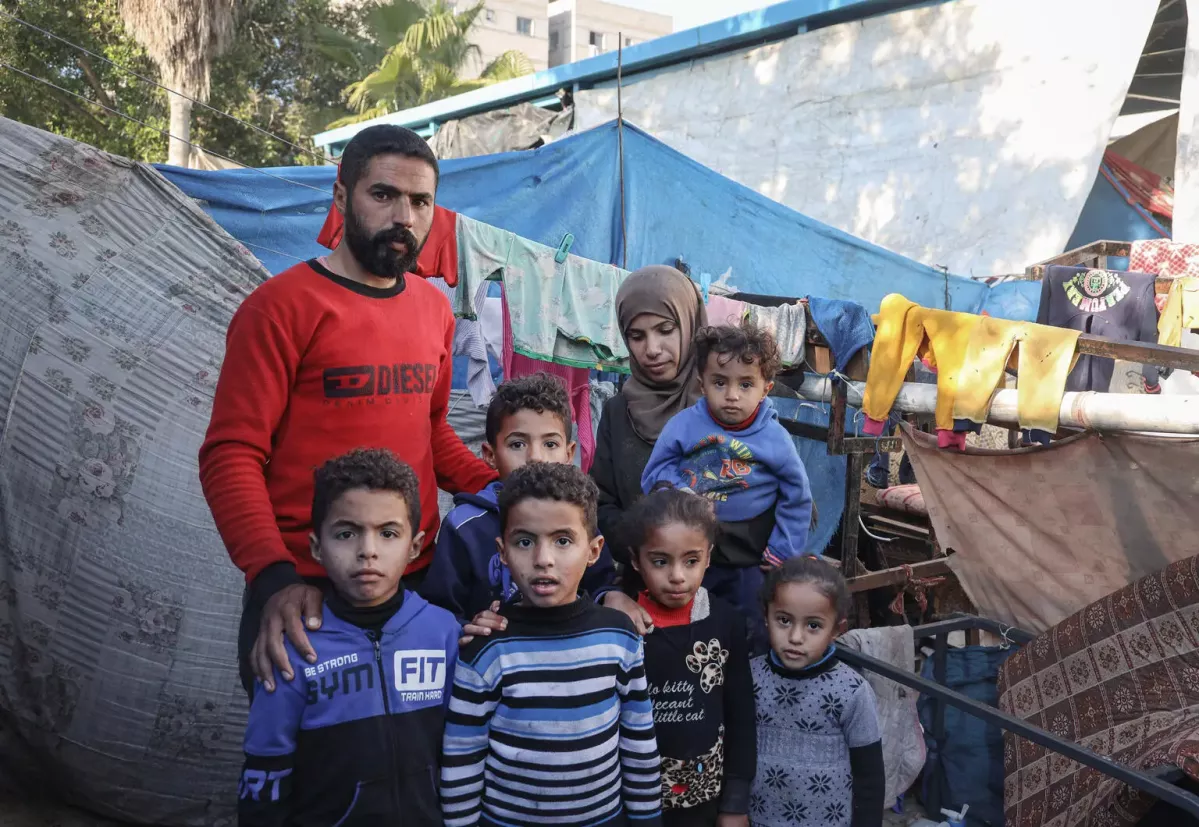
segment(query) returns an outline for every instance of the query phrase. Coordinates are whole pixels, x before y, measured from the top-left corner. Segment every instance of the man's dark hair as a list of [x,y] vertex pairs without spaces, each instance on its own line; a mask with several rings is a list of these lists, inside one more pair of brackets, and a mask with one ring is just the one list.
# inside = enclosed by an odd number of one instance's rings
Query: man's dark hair
[[514,470],[500,490],[498,501],[500,516],[501,533],[506,531],[509,511],[524,500],[545,500],[561,502],[576,506],[582,510],[585,526],[589,539],[598,535],[597,518],[598,488],[589,476],[573,465],[554,463],[531,463]]
[[804,583],[812,585],[819,593],[826,597],[834,608],[838,622],[847,618],[851,603],[851,598],[846,580],[840,571],[828,563],[815,556],[796,556],[788,559],[768,574],[763,585],[761,596],[763,606],[768,610],[780,587],[789,583]]
[[701,328],[694,339],[699,370],[702,375],[706,369],[708,356],[714,353],[718,355],[717,361],[722,367],[735,359],[747,365],[757,363],[765,380],[771,382],[781,365],[780,351],[772,335],[767,331],[749,322],[745,322],[738,326],[722,325]]
[[499,386],[489,405],[486,417],[485,432],[486,441],[494,447],[505,419],[523,410],[533,410],[540,414],[548,412],[558,417],[562,422],[566,439],[570,441],[572,422],[569,401],[565,387],[558,378],[544,372],[539,372],[531,375],[506,381]]
[[439,167],[438,160],[426,141],[410,129],[392,125],[377,125],[358,132],[346,146],[340,160],[339,179],[351,194],[373,158],[380,155],[394,154],[426,161],[432,168],[435,175],[435,189],[439,181]]
[[402,496],[407,506],[413,537],[420,529],[421,514],[418,479],[413,469],[388,450],[360,448],[328,461],[315,472],[311,522],[314,530],[318,535],[334,503],[342,496],[351,490],[363,490],[393,492]]

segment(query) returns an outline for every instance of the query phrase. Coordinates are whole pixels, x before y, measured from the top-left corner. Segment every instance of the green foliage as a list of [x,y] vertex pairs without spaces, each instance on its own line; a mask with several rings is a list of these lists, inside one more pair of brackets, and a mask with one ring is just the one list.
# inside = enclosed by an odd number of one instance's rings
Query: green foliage
[[[210,105],[311,150],[310,135],[346,112],[341,91],[359,75],[356,68],[326,55],[317,31],[348,32],[361,28],[359,14],[330,11],[329,0],[256,0],[239,23],[234,44],[213,66]],[[149,125],[144,127],[0,67],[0,115],[141,161],[165,161],[168,139],[158,131],[168,129],[167,95],[156,87],[0,15],[0,60],[94,101],[101,102]],[[157,81],[159,71],[122,25],[115,0],[0,0],[0,8]],[[246,165],[262,166],[318,163],[314,157],[196,104],[192,114],[192,141]]]
[[[368,120],[381,115],[441,99],[532,72],[533,68],[527,56],[518,51],[505,52],[486,66],[479,78],[463,80],[460,76],[468,62],[479,55],[478,47],[470,42],[469,35],[486,3],[481,2],[460,12],[445,0],[391,0],[384,5],[370,8],[363,17],[364,36],[341,39],[324,31],[326,54],[335,54],[348,65],[374,67],[366,76],[346,89],[346,100],[355,114],[331,123],[331,127]],[[381,50],[381,44],[396,44]]]
[[[332,11],[329,0],[254,0],[238,23],[233,45],[213,64],[209,105],[312,151],[310,136],[328,125],[355,122],[460,93],[532,72],[530,60],[521,52],[506,52],[485,68],[480,78],[465,80],[460,75],[479,51],[467,38],[484,7],[482,2],[458,13],[444,0],[391,0],[362,4],[344,3]],[[0,60],[146,124],[138,124],[0,67],[0,115],[138,160],[158,163],[167,157],[168,98],[162,89],[0,15]],[[114,0],[0,0],[0,8],[156,81],[159,70],[123,26]],[[313,156],[196,104],[192,111],[192,141],[250,167],[318,163]]]
[[[166,140],[154,128],[167,129],[167,109],[164,93],[115,68],[0,15],[0,60],[91,100],[99,101],[129,116],[146,122],[150,127],[141,126],[4,68],[0,68],[0,115],[97,146],[120,155],[145,160],[160,160],[165,156]],[[156,69],[140,46],[125,34],[114,0],[77,0],[68,4],[52,0],[0,0],[1,9],[147,76],[156,77]]]

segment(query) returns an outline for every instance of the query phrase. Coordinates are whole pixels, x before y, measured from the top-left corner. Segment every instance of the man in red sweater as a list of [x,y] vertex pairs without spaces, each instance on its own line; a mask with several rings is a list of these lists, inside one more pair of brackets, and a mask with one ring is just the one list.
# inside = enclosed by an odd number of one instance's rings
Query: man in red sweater
[[202,486],[216,524],[234,563],[245,573],[249,587],[239,635],[239,662],[243,682],[250,690],[255,674],[273,692],[273,663],[287,680],[294,678],[283,644],[284,634],[309,662],[317,659],[303,627],[320,628],[324,568],[311,557],[309,541],[314,468],[359,446],[390,449],[414,468],[419,479],[424,548],[404,576],[409,589],[418,585],[430,560],[438,525],[437,489],[475,493],[495,478],[495,471],[471,453],[447,423],[454,323],[449,302],[437,289],[411,274],[432,224],[439,172],[437,160],[424,140],[408,129],[379,125],[359,132],[344,150],[333,205],[345,219],[344,236],[331,255],[294,266],[257,288],[236,311],[228,330],[226,356],[216,390],[211,421],[199,458]]

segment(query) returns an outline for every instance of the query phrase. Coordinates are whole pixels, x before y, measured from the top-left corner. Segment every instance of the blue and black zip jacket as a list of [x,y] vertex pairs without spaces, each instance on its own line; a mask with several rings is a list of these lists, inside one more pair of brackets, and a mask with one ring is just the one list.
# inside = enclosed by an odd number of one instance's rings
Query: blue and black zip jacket
[[243,827],[308,827],[442,824],[437,791],[444,723],[458,651],[459,624],[450,613],[427,603],[414,593],[402,591],[386,605],[369,609],[352,608],[334,594],[327,594],[323,628],[308,634],[319,660],[308,664],[286,643],[296,679],[287,682],[275,671],[276,690],[270,694],[257,685],[250,710],[245,739],[245,764],[239,788],[239,824]]
[[[498,495],[502,483],[495,481],[476,494],[457,494],[454,499],[455,506],[445,518],[439,533],[433,559],[421,589],[422,595],[432,603],[449,610],[464,624],[497,600],[503,603],[513,602],[518,597],[518,588],[507,567],[500,560],[496,541],[500,534]],[[605,546],[598,561],[586,570],[579,589],[597,600],[613,588],[615,569],[610,551]]]

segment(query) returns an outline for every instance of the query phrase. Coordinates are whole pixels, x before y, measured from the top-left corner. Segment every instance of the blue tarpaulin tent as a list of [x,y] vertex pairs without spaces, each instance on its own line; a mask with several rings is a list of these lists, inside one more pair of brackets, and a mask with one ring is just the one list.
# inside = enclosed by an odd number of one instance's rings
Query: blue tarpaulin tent
[[[814,295],[859,302],[874,313],[885,294],[898,291],[924,306],[944,307],[948,296],[950,309],[975,312],[985,306],[992,315],[1033,320],[1038,298],[1012,301],[995,301],[984,284],[947,274],[861,240],[798,213],[695,162],[628,123],[624,130],[625,203],[629,268],[684,258],[696,276],[706,272],[741,291],[795,297]],[[617,265],[626,263],[622,244],[617,126],[614,122],[566,137],[536,150],[443,161],[437,201],[443,206],[547,245],[557,246],[567,232],[575,236],[572,253]],[[217,222],[251,249],[273,273],[324,251],[315,240],[330,202],[335,170],[331,167],[303,167],[262,170],[199,171],[160,166],[164,175],[187,194],[198,199]]]
[[[1000,290],[920,264],[802,215],[695,162],[627,123],[623,135],[628,268],[683,259],[697,278],[703,273],[741,292],[796,297],[814,295],[859,302],[874,312],[886,294],[897,291],[926,306],[976,312],[985,307],[993,316],[1034,320],[1039,298],[1039,284],[1006,284]],[[441,205],[547,245],[557,246],[567,232],[575,236],[571,253],[618,265],[624,264],[617,126],[614,121],[534,150],[443,161],[437,199]],[[330,203],[336,169],[329,167],[302,167],[255,170],[199,171],[160,166],[161,173],[200,204],[228,232],[249,247],[273,273],[327,251],[315,241]],[[820,519],[808,549],[819,552],[827,545],[837,526],[844,506],[845,462],[841,456],[829,456],[823,444],[801,439],[796,441],[810,477]],[[810,403],[790,402],[781,413],[815,424],[827,424],[827,413]]]

